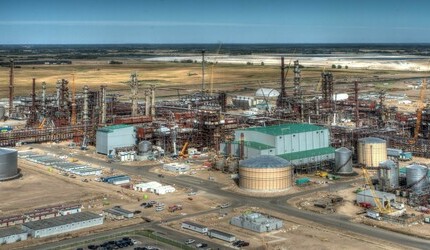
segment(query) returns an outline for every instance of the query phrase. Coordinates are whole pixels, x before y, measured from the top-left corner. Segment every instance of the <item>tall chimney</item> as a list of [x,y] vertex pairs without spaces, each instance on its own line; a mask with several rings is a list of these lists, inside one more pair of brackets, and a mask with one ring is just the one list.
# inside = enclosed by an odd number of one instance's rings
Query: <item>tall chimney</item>
[[44,117],[46,114],[46,83],[44,82],[42,82],[42,111]]
[[151,99],[151,95],[150,90],[145,90],[145,115],[148,116],[150,115]]
[[14,110],[13,104],[14,90],[14,60],[12,59],[10,59],[10,73],[9,78],[10,76],[9,83],[9,117],[11,116]]
[[202,50],[202,92],[204,92],[205,88],[205,50]]
[[107,110],[106,99],[106,85],[101,85],[101,124],[105,124],[106,122],[106,114]]
[[154,117],[155,117],[155,85],[151,85],[151,116]]

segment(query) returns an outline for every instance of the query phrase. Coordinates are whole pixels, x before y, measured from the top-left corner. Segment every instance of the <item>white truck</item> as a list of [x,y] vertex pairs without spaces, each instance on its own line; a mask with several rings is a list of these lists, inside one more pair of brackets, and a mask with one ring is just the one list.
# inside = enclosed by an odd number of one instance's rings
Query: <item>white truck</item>
[[382,219],[380,215],[379,212],[378,212],[371,210],[367,210],[366,212],[366,216],[373,219],[381,221],[379,220],[383,220]]

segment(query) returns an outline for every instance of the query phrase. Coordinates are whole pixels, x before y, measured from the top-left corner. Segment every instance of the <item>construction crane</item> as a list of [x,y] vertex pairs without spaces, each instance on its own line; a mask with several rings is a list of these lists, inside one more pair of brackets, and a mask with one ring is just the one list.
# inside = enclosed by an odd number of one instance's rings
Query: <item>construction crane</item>
[[179,156],[185,158],[189,155],[185,153],[187,152],[186,151],[188,147],[189,143],[187,140],[183,146],[180,152],[179,151]]
[[43,118],[43,119],[39,125],[38,124],[38,129],[43,129],[45,125],[46,119],[47,118]]
[[362,170],[363,175],[365,179],[365,182],[370,189],[372,197],[376,205],[376,208],[379,213],[383,214],[387,214],[392,212],[393,211],[391,207],[391,205],[389,201],[384,204],[383,205],[381,201],[379,198],[376,193],[376,191],[373,185],[372,181],[366,168],[363,167]]
[[425,95],[427,87],[427,83],[425,78],[423,78],[420,92],[419,97],[416,114],[416,122],[413,139],[411,140],[411,144],[413,144],[417,142],[418,136],[420,132],[422,117],[422,112],[423,110],[425,105],[424,104]]

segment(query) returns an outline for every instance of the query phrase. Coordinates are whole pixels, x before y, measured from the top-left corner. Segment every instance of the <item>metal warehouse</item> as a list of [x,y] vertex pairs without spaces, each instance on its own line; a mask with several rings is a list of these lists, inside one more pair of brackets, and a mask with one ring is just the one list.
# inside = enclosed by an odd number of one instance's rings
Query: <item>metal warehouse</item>
[[[356,199],[358,204],[359,203],[364,202],[369,203],[373,206],[376,206],[371,190],[368,189],[357,193]],[[376,197],[380,200],[383,205],[387,204],[387,202],[391,202],[389,203],[392,204],[396,201],[396,197],[395,194],[383,192],[375,190]]]
[[216,238],[224,241],[231,242],[235,241],[236,239],[236,237],[234,235],[217,230],[213,229],[209,230],[208,231],[208,236],[211,238]]
[[277,230],[283,227],[283,221],[269,216],[258,213],[252,213],[248,214],[244,214],[240,216],[236,216],[234,217],[230,220],[230,224],[246,229],[257,232],[261,233],[264,232],[269,232],[275,230]]
[[27,233],[20,229],[16,227],[9,227],[11,228],[0,229],[0,245],[13,243],[15,242],[27,240]]
[[207,227],[203,225],[188,221],[184,221],[183,223],[182,221],[181,227],[187,229],[204,234],[206,234],[208,231],[208,227]]
[[116,125],[104,127],[97,130],[96,137],[96,149],[97,153],[99,153],[107,155],[111,155],[115,154],[115,148],[128,147],[134,146],[136,143],[136,139],[135,130],[133,126],[121,124],[122,125]]
[[54,218],[31,222],[24,223],[21,228],[28,233],[34,238],[45,237],[73,231],[95,226],[102,225],[104,217],[90,212],[80,212],[82,213],[77,213]]
[[224,154],[236,156],[245,159],[261,155],[274,155],[279,156],[289,161],[294,165],[302,165],[334,159],[334,148],[330,147],[329,130],[323,127],[310,124],[283,124],[279,125],[262,127],[254,127],[246,129],[235,130],[235,138],[233,142],[229,143],[221,143],[220,148]]

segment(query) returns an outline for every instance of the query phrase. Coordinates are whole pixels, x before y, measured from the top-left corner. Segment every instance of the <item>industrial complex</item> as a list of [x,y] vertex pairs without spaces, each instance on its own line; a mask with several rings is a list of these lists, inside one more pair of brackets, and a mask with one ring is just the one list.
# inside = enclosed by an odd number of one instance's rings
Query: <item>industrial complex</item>
[[[386,102],[389,94],[383,91],[362,93],[365,84],[357,80],[350,82],[348,94],[336,89],[336,72],[323,71],[314,89],[305,88],[303,66],[293,57],[288,65],[279,57],[279,72],[273,78],[278,88],[261,88],[244,93],[213,91],[205,75],[205,51],[201,55],[201,87],[186,95],[158,96],[156,83],[139,82],[137,73],[130,72],[126,98],[104,84],[94,89],[89,86],[77,90],[74,75],[66,75],[55,83],[38,82],[35,78],[31,79],[31,89],[27,96],[17,96],[14,92],[17,74],[19,62],[11,59],[1,69],[9,74],[9,96],[0,107],[0,147],[0,191],[14,198],[0,206],[0,246],[7,244],[17,248],[52,243],[73,235],[77,240],[86,234],[102,234],[119,227],[124,234],[145,229],[159,237],[171,237],[175,247],[194,247],[190,242],[208,242],[219,249],[236,249],[243,247],[253,249],[278,249],[289,240],[294,230],[298,230],[293,218],[324,224],[362,234],[354,225],[359,223],[402,233],[402,226],[417,227],[416,232],[408,231],[409,237],[419,236],[425,243],[429,241],[430,203],[429,135],[430,109],[426,104],[427,78],[421,78],[416,110],[407,113]],[[386,237],[385,241],[402,246],[403,242]],[[57,197],[50,199],[47,192],[52,192],[58,187]],[[365,237],[374,237],[370,230]]]

